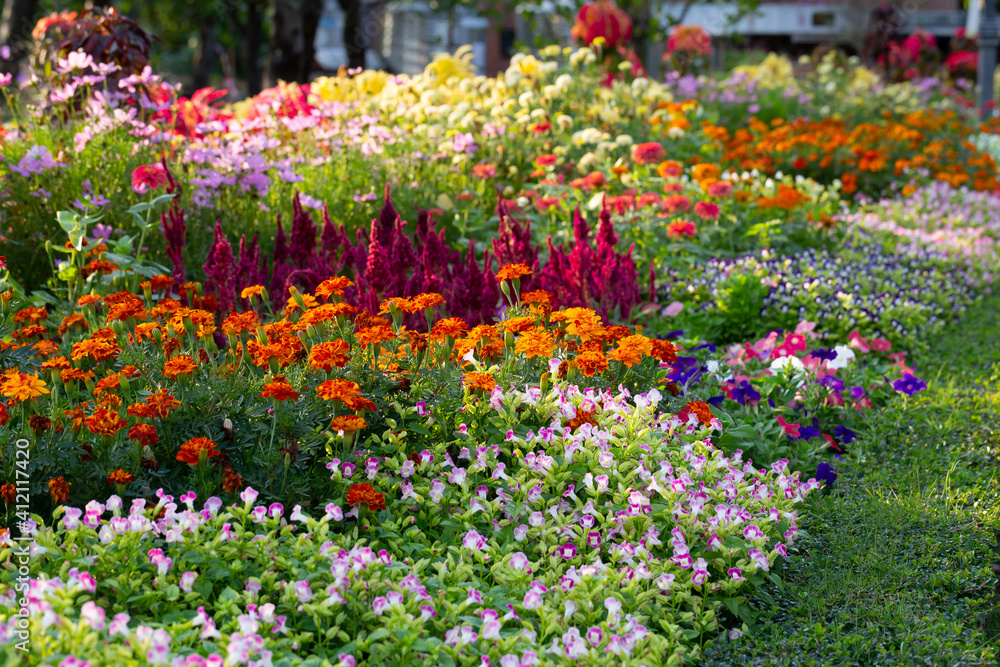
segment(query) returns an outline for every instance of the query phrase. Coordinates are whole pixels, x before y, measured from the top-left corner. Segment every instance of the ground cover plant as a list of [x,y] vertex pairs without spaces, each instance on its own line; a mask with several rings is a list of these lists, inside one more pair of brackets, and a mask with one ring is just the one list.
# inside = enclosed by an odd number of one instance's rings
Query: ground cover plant
[[[234,105],[210,88],[183,95],[147,67],[145,33],[116,13],[50,17],[35,52],[49,65],[13,94],[0,148],[3,185],[0,275],[0,652],[9,665],[460,665],[774,663],[820,660],[942,663],[989,659],[996,618],[987,546],[996,517],[990,426],[994,378],[983,365],[989,318],[977,320],[996,274],[996,118],[981,122],[968,111],[969,89],[958,76],[931,81],[937,62],[921,40],[895,47],[880,73],[833,52],[794,64],[776,54],[730,74],[698,74],[711,48],[707,32],[691,25],[673,30],[664,81],[646,78],[623,30],[607,32],[595,17],[623,18],[610,0],[598,0],[578,15],[574,34],[585,46],[518,55],[498,78],[476,75],[467,50],[438,57],[417,77],[363,71],[278,87]],[[113,56],[86,46],[92,23],[115,27],[132,50]],[[953,331],[964,314],[973,325],[968,354]]]

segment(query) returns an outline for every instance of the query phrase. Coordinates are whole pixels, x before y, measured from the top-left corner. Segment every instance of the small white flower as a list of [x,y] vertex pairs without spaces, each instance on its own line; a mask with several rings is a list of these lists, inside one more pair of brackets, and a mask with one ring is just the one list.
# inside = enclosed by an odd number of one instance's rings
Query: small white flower
[[834,360],[828,362],[828,368],[833,369],[839,369],[846,368],[849,364],[856,356],[852,349],[843,345],[838,345],[833,349],[837,356]]

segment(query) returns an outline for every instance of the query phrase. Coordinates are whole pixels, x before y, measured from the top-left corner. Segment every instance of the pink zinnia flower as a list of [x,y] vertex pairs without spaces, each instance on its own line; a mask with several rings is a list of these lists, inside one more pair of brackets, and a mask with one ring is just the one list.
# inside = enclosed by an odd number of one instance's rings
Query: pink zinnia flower
[[168,180],[166,169],[159,163],[140,166],[133,170],[131,178],[133,191],[141,195],[151,189],[155,189],[166,184]]
[[663,201],[663,207],[666,211],[673,212],[684,212],[690,210],[690,200],[685,196],[681,194],[676,194],[665,197]]
[[727,181],[719,181],[709,185],[707,192],[710,197],[715,198],[727,197],[733,193],[733,187],[731,183]]
[[715,203],[701,201],[695,204],[694,211],[700,218],[713,220],[718,218],[720,209]]

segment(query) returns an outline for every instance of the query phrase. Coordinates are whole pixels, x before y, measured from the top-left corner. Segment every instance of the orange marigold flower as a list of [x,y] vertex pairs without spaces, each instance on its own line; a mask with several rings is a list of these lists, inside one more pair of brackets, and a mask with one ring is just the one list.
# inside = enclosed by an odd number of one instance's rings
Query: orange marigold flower
[[170,394],[164,389],[160,389],[146,398],[145,404],[153,411],[153,415],[162,418],[166,418],[171,411],[181,405],[174,395]]
[[95,410],[94,414],[86,418],[85,422],[89,430],[96,435],[108,436],[112,436],[127,425],[126,420],[121,419],[118,412],[101,407]]
[[479,389],[485,392],[490,393],[497,384],[493,376],[488,373],[470,372],[463,375],[463,385],[471,389]]
[[541,327],[538,327],[524,332],[518,336],[515,348],[515,352],[523,354],[528,358],[543,357],[547,358],[550,357],[556,346],[555,340],[550,332]]
[[316,369],[327,371],[331,371],[333,367],[343,368],[350,359],[347,353],[350,351],[350,347],[344,340],[338,339],[337,340],[324,342],[313,346],[309,353],[309,364]]
[[171,276],[161,274],[153,276],[150,280],[151,288],[155,291],[160,291],[173,285],[175,281]]
[[391,312],[391,307],[394,305],[399,312],[410,313],[415,312],[412,301],[406,297],[390,297],[380,304],[379,314],[383,314]]
[[662,362],[673,362],[677,361],[677,349],[670,341],[662,340],[652,340],[650,356]]
[[532,271],[526,264],[521,263],[517,264],[504,265],[496,274],[497,281],[514,280],[532,274]]
[[102,379],[96,383],[94,392],[95,396],[99,396],[106,391],[116,391],[120,390],[120,376],[117,372],[112,374]]
[[550,320],[554,322],[567,321],[566,333],[578,336],[583,343],[595,338],[601,338],[604,334],[604,327],[600,317],[593,310],[584,308],[571,308],[560,311],[556,311],[551,314]]
[[34,344],[32,348],[37,356],[41,357],[45,357],[55,353],[58,349],[58,347],[53,341],[45,339],[47,340],[41,340]]
[[332,418],[330,425],[331,430],[341,432],[345,434],[355,432],[363,429],[367,426],[367,422],[363,417],[356,415],[345,415]]
[[180,375],[189,375],[193,373],[197,365],[191,357],[187,355],[179,355],[170,359],[164,363],[163,374],[166,378],[175,379]]
[[253,332],[260,326],[260,322],[256,312],[251,310],[241,313],[232,312],[222,324],[222,331],[229,336],[231,334],[236,335],[244,331]]
[[13,484],[7,483],[0,487],[0,496],[8,506],[15,503],[16,497],[16,488]]
[[47,319],[48,315],[46,308],[44,306],[40,307],[27,307],[18,311],[14,315],[14,322],[19,323],[29,322],[34,323],[38,323]]
[[447,335],[457,339],[467,328],[465,321],[457,317],[453,317],[440,320],[433,325],[430,335],[431,340],[443,340]]
[[79,430],[82,426],[85,419],[85,414],[82,408],[78,406],[72,410],[63,410],[63,415],[71,419],[74,430]]
[[578,355],[575,359],[576,365],[585,376],[592,377],[597,373],[602,373],[610,367],[607,359],[603,352],[595,350],[587,350]]
[[329,380],[324,382],[317,387],[317,393],[320,398],[330,401],[335,400],[343,400],[350,397],[360,395],[359,386],[357,383],[346,380]]
[[622,338],[618,340],[618,346],[610,353],[610,357],[624,364],[630,368],[652,352],[652,343],[650,339],[644,336],[638,335],[630,335]]
[[61,335],[65,335],[69,330],[75,326],[79,326],[85,329],[87,328],[87,323],[83,313],[72,313],[64,317],[57,329],[58,333]]
[[235,472],[232,468],[227,466],[223,471],[223,490],[229,494],[234,494],[242,488],[243,484],[243,480],[242,476]]
[[55,505],[60,505],[66,502],[69,498],[70,493],[69,488],[71,484],[64,479],[61,475],[60,477],[50,479],[48,484],[53,501]]
[[254,296],[257,296],[266,294],[266,288],[261,285],[255,285],[248,287],[244,288],[241,292],[241,298],[245,299],[249,299]]
[[275,381],[264,385],[261,397],[266,398],[273,398],[280,401],[284,401],[290,399],[294,400],[298,397],[298,393],[287,382]]
[[695,414],[701,424],[705,425],[709,425],[714,417],[712,412],[708,403],[701,401],[691,401],[686,403],[686,408],[690,413]]
[[51,393],[46,387],[46,383],[39,378],[37,374],[14,373],[8,376],[6,380],[0,385],[0,391],[4,396],[9,397],[21,402],[31,400],[42,395]]
[[528,292],[521,295],[521,302],[528,304],[543,304],[547,305],[551,303],[552,294],[544,290],[535,290],[537,291]]
[[373,489],[370,484],[364,483],[352,485],[346,495],[346,502],[350,505],[366,505],[370,511],[377,511],[386,509],[386,506],[384,494],[378,492]]
[[61,370],[65,368],[70,368],[69,358],[61,356],[55,356],[42,362],[42,370],[48,371]]
[[369,399],[359,396],[349,396],[342,399],[343,403],[349,410],[362,411],[366,410],[375,412],[378,409],[375,403]]
[[158,442],[158,435],[155,427],[149,424],[136,424],[129,429],[128,434],[129,439],[142,445],[151,447]]
[[36,434],[40,434],[50,428],[52,423],[48,417],[36,414],[31,416],[28,421],[31,428]]
[[147,315],[145,310],[143,301],[136,298],[132,298],[125,301],[117,303],[110,307],[106,320],[109,323],[117,320],[124,321],[131,317],[139,319],[144,319]]
[[135,479],[134,475],[120,468],[114,470],[108,475],[107,480],[109,485],[116,486],[120,485],[124,486],[131,482]]
[[89,356],[96,361],[103,361],[115,356],[122,351],[113,338],[113,332],[111,340],[104,336],[99,336],[96,331],[92,337],[79,342],[73,345],[71,357],[75,362]]
[[199,464],[200,462],[221,454],[216,448],[216,442],[206,437],[197,437],[187,440],[181,447],[176,457],[177,460],[193,466]]
[[411,298],[416,311],[424,310],[436,306],[445,304],[447,302],[442,295],[437,293],[423,293]]
[[504,329],[505,331],[517,334],[530,329],[534,327],[535,323],[535,318],[531,317],[515,317],[498,322],[498,326]]
[[355,336],[358,342],[362,345],[378,345],[387,340],[395,339],[396,335],[388,326],[378,325],[377,326],[363,327],[356,331]]
[[92,294],[84,295],[78,298],[77,304],[81,306],[85,306],[94,303],[100,302],[102,299],[102,297]]
[[345,296],[344,290],[348,287],[355,285],[351,280],[345,277],[332,277],[322,282],[315,290],[316,296],[327,299],[334,295],[341,297]]
[[478,325],[470,330],[466,336],[466,340],[477,342],[485,340],[493,341],[499,339],[499,333],[496,327],[492,325]]

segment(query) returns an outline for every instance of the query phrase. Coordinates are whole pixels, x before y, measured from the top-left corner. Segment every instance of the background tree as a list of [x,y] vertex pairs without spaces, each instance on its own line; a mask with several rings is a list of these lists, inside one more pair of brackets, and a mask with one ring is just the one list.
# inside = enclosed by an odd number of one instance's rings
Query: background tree
[[39,12],[39,0],[5,0],[2,16],[0,20],[0,44],[10,48],[10,57],[5,64],[5,68],[15,72],[28,54],[32,31]]

